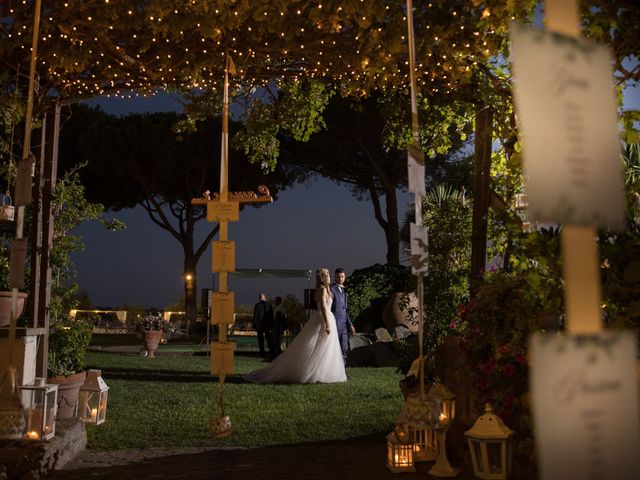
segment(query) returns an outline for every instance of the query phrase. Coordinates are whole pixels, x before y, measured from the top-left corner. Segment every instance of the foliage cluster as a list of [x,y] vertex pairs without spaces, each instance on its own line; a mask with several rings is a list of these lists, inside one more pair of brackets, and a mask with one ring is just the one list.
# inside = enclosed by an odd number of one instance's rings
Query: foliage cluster
[[366,268],[355,270],[347,280],[346,284],[349,294],[348,313],[357,330],[362,332],[371,331],[383,325],[381,312],[391,293],[398,292],[409,292],[415,290],[415,277],[412,276],[409,268],[405,266],[399,266],[375,264]]
[[[425,278],[424,298],[425,312],[425,341],[431,351],[440,344],[445,336],[457,328],[456,322],[458,305],[468,300],[470,258],[471,254],[471,221],[472,207],[464,192],[440,183],[429,191],[423,201],[423,225],[428,228],[429,236],[428,272]],[[409,226],[415,217],[415,213],[409,209],[403,224],[402,235],[405,246],[409,251]]]
[[68,376],[72,374],[83,370],[86,366],[86,358],[87,348],[91,341],[93,326],[93,320],[89,319],[79,319],[59,318],[51,323],[49,341],[48,372],[48,377],[63,376]]
[[148,331],[162,331],[165,335],[176,331],[176,328],[174,324],[170,319],[166,319],[166,321],[162,315],[156,315],[149,313],[140,318],[136,323],[136,331],[142,334]]

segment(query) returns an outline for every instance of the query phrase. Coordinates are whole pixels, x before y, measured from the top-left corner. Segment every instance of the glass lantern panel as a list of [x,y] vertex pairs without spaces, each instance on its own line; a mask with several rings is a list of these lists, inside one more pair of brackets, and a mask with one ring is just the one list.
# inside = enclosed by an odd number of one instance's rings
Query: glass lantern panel
[[81,419],[92,423],[96,423],[98,419],[99,405],[99,392],[87,390],[81,390],[79,396],[79,404],[78,415]]
[[107,402],[108,391],[104,391],[100,393],[100,398],[98,410],[98,424],[102,423],[106,420],[106,416]]
[[479,441],[474,439],[469,442],[470,447],[472,455],[472,459],[474,466],[477,470],[476,474],[482,474],[486,473],[485,470],[485,465],[483,461],[483,456],[482,452],[483,448],[483,444]]
[[490,473],[503,473],[503,465],[502,448],[503,442],[499,441],[486,441],[487,456],[489,464]]

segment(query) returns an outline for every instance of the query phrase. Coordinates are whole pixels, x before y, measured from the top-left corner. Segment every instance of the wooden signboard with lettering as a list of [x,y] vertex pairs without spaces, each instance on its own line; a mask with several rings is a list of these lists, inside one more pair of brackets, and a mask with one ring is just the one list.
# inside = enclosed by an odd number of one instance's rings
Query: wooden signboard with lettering
[[235,271],[235,242],[228,240],[226,241],[216,241],[212,242],[212,271],[217,272],[231,272]]
[[212,222],[232,222],[239,221],[239,202],[207,202],[207,221]]
[[234,292],[212,292],[211,297],[212,301],[211,312],[211,319],[210,323],[213,325],[223,325],[232,324],[234,321],[234,311],[235,297]]
[[234,354],[236,343],[234,342],[213,342],[211,345],[212,358],[211,356],[211,374],[216,376],[223,375],[232,375],[234,372]]

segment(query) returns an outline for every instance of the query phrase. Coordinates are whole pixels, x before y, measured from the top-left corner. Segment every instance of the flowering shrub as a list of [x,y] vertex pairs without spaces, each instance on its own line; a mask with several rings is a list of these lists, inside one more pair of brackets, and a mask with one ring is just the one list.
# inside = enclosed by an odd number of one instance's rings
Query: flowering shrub
[[[497,413],[509,427],[517,432],[514,447],[514,458],[521,469],[519,478],[534,478],[535,465],[529,394],[528,369],[527,357],[529,335],[536,331],[559,326],[558,317],[562,294],[556,283],[531,270],[512,273],[500,271],[486,274],[471,301],[459,308],[460,322],[466,324],[465,347],[475,379],[473,389],[477,395],[478,404],[491,403]],[[550,323],[549,317],[555,321]]]
[[136,331],[142,333],[149,331],[161,331],[166,334],[168,334],[176,331],[176,326],[169,320],[165,320],[161,315],[145,314],[136,324]]

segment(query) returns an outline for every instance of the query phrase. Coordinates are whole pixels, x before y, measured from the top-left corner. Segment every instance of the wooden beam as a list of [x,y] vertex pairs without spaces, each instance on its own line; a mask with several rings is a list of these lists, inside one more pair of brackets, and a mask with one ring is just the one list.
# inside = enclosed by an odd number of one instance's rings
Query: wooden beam
[[53,207],[53,197],[55,189],[57,176],[58,150],[60,119],[60,105],[56,104],[55,109],[46,111],[46,139],[44,163],[44,176],[42,210],[42,244],[40,265],[38,319],[38,325],[45,329],[46,333],[41,340],[38,350],[37,369],[36,375],[46,379],[48,364],[49,316],[48,310],[51,294],[51,268],[50,261],[54,230]]

